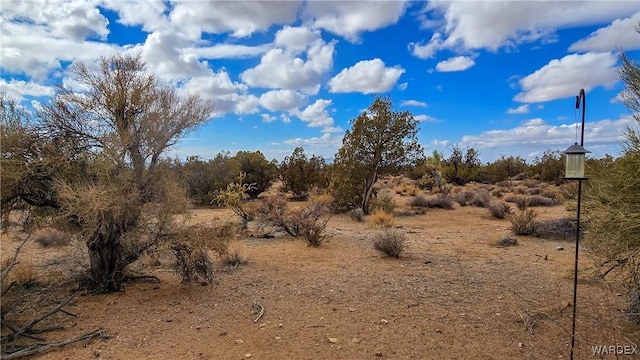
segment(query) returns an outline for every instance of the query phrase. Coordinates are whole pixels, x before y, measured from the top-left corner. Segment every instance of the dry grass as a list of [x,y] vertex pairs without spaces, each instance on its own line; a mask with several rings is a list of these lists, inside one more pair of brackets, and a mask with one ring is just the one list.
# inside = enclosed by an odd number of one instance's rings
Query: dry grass
[[394,215],[390,213],[383,210],[377,210],[369,215],[368,219],[372,226],[377,229],[388,228],[392,227],[394,223]]
[[68,245],[71,241],[71,237],[63,232],[57,229],[53,228],[45,228],[35,231],[32,237],[35,242],[39,244],[43,247],[59,247]]
[[452,210],[454,207],[453,199],[449,196],[440,194],[433,197],[429,198],[428,199],[428,207],[431,208],[438,208]]
[[428,199],[425,196],[421,195],[415,195],[411,200],[408,205],[412,207],[425,208],[429,207],[430,203]]
[[404,234],[397,230],[388,228],[373,232],[371,236],[373,247],[380,252],[390,257],[399,258],[406,247],[406,238]]
[[352,220],[359,221],[359,222],[364,220],[365,215],[363,210],[361,209],[363,208],[357,207],[359,208],[352,209],[350,212],[350,217]]
[[508,237],[504,237],[496,241],[495,244],[498,247],[506,247],[519,245],[517,239],[513,238],[506,236]]
[[512,210],[509,204],[503,201],[495,201],[490,203],[491,204],[487,207],[492,216],[498,219],[504,219],[507,215],[512,213]]
[[536,219],[537,215],[533,209],[524,209],[519,212],[511,217],[511,229],[515,235],[530,235],[534,233],[536,229],[537,223]]
[[220,259],[223,265],[228,269],[233,269],[240,266],[248,263],[248,258],[244,252],[243,248],[237,244],[228,247],[228,251],[221,255]]

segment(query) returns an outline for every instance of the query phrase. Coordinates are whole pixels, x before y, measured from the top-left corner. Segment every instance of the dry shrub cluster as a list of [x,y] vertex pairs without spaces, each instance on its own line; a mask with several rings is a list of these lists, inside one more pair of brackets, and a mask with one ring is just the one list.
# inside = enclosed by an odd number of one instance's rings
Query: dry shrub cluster
[[368,219],[374,228],[380,229],[385,228],[389,228],[393,226],[394,222],[394,215],[381,209],[377,209],[373,213],[369,215]]
[[417,195],[413,197],[409,203],[409,206],[413,207],[424,208],[428,208],[430,204],[429,200],[424,196],[422,195]]
[[226,252],[220,256],[223,265],[229,269],[233,269],[242,265],[247,265],[248,259],[243,250],[238,244],[234,246],[229,246]]
[[519,245],[517,239],[513,238],[507,236],[500,239],[496,242],[496,246],[501,247],[506,247]]
[[392,214],[397,206],[397,204],[391,195],[387,194],[384,194],[372,200],[372,210],[381,210]]
[[200,281],[207,282],[212,282],[214,266],[209,256],[209,250],[221,256],[228,252],[229,243],[235,238],[239,230],[238,225],[228,222],[208,226],[202,225],[194,225],[182,226],[177,229],[177,241],[170,246],[176,258],[175,270],[181,276],[184,283],[192,283]]
[[435,196],[433,196],[427,199],[428,201],[428,205],[427,207],[431,208],[435,208],[448,209],[449,210],[454,208],[454,203],[453,199],[449,196],[447,195],[443,195],[442,193]]
[[386,255],[386,256],[398,258],[406,248],[406,235],[395,229],[384,228],[386,229],[379,230],[372,233],[371,238],[374,249]]
[[365,216],[364,211],[361,209],[363,208],[357,207],[359,208],[355,208],[350,211],[350,217],[352,220],[359,221],[363,221]]
[[317,247],[321,245],[322,241],[322,234],[331,216],[331,204],[333,200],[331,196],[327,194],[311,195],[309,201],[302,205],[288,207],[285,199],[278,197],[267,197],[263,199],[258,208],[258,216],[263,225],[271,225],[281,229],[291,236],[298,237],[302,237],[307,244],[313,247]]
[[492,216],[498,219],[504,219],[507,215],[512,213],[512,211],[511,206],[507,203],[503,201],[496,201],[489,203],[491,204],[487,207]]
[[511,224],[511,229],[515,235],[530,235],[534,233],[536,229],[537,223],[536,219],[537,215],[533,209],[525,209],[527,208],[519,210],[521,211],[510,218]]
[[53,228],[44,228],[34,232],[32,236],[33,240],[37,243],[44,247],[59,247],[68,245],[71,241],[71,237],[63,232],[57,229]]

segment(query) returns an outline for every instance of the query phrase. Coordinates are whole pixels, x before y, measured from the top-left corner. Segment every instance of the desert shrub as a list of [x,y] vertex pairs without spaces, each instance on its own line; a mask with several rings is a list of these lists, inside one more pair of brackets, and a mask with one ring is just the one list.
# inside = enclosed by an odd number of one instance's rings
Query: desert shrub
[[489,206],[488,205],[488,209],[492,216],[498,219],[504,219],[507,215],[512,213],[512,210],[509,204],[503,201],[497,201],[495,202],[491,202]]
[[495,197],[500,198],[504,196],[504,191],[500,189],[494,189],[491,193],[492,196]]
[[386,194],[385,194],[381,196],[372,200],[372,209],[375,210],[382,210],[389,213],[393,213],[397,205],[394,199],[390,195]]
[[223,265],[227,267],[228,269],[232,269],[246,264],[248,261],[247,257],[239,246],[230,246],[225,253],[222,254],[220,258]]
[[527,197],[520,195],[511,195],[506,197],[505,196],[505,201],[515,203],[518,209],[522,211],[523,210],[528,206],[528,201]]
[[[575,217],[567,217],[565,218],[541,221],[536,224],[535,231],[530,235],[544,239],[568,241],[575,241],[576,237],[576,221]],[[583,235],[583,226],[581,226],[581,238]]]
[[456,202],[461,206],[467,206],[469,202],[473,197],[473,192],[469,191],[462,191],[464,192],[459,192],[454,194],[453,197]]
[[57,229],[53,228],[43,228],[33,233],[32,239],[43,247],[54,247],[65,246],[69,244],[71,239],[69,235]]
[[283,190],[292,192],[297,199],[307,199],[309,194],[314,187],[326,188],[328,185],[328,180],[325,161],[324,158],[314,155],[310,158],[307,157],[302,147],[296,147],[291,155],[286,157],[280,165],[279,170],[283,185]]
[[419,189],[417,186],[413,185],[405,185],[400,188],[400,192],[398,194],[402,195],[403,196],[414,196],[418,193]]
[[540,186],[541,185],[539,181],[532,179],[527,179],[522,182],[522,184],[525,186],[530,189],[536,188]]
[[524,208],[518,213],[512,216],[510,220],[512,225],[511,229],[515,235],[530,235],[535,232],[537,223],[536,219],[537,215],[533,209],[528,209]]
[[446,195],[439,194],[439,195],[432,197],[428,198],[428,207],[430,208],[453,209],[454,207],[453,199],[450,197]]
[[473,191],[471,199],[469,200],[469,204],[475,206],[482,207],[488,207],[491,201],[491,196],[490,192],[486,189],[485,189],[480,188]]
[[405,249],[406,247],[406,236],[401,232],[394,229],[385,228],[374,232],[371,236],[374,249],[386,255],[386,256],[398,258]]
[[550,189],[546,188],[548,189],[543,189],[540,194],[540,196],[551,199],[556,205],[564,202],[564,198],[560,192],[556,190]]
[[517,239],[513,238],[507,236],[502,238],[496,242],[496,246],[501,247],[515,246],[519,244],[518,243]]
[[245,182],[253,186],[245,191],[251,199],[256,199],[258,195],[267,190],[278,175],[278,170],[275,164],[267,160],[263,154],[259,151],[252,152],[248,151],[239,151],[232,159],[237,163],[241,172],[245,174]]
[[363,221],[364,219],[364,212],[361,208],[357,207],[359,208],[355,208],[350,211],[350,218],[356,221]]
[[429,207],[429,201],[425,196],[421,195],[417,195],[413,197],[409,203],[409,206],[414,207],[424,208]]
[[531,195],[526,198],[526,202],[528,206],[534,207],[539,206],[553,206],[558,204],[552,199],[538,195]]
[[436,181],[434,177],[428,174],[426,174],[416,181],[416,185],[421,189],[429,191],[435,187],[436,187]]
[[187,225],[176,228],[177,240],[171,247],[176,259],[174,269],[182,278],[182,283],[192,283],[200,281],[208,283],[212,281],[214,266],[207,252],[212,251],[220,255],[225,254],[228,250],[228,245],[236,237],[238,230],[238,225],[230,222],[224,222],[224,223],[205,226],[206,225]]
[[173,244],[172,249],[176,258],[175,269],[182,278],[182,283],[193,283],[198,281],[211,282],[213,277],[213,265],[205,249],[195,248],[186,244]]
[[300,237],[311,246],[316,247],[320,246],[322,242],[322,234],[331,216],[330,206],[333,200],[332,197],[326,194],[320,195],[311,195],[308,203],[304,205],[300,205],[293,207],[288,207],[285,200],[279,197],[270,197],[263,199],[258,211],[262,224],[270,224],[281,229],[291,236]]
[[528,195],[539,195],[542,191],[542,189],[541,189],[537,187],[533,188],[529,188],[524,191],[525,194]]
[[218,205],[224,205],[243,220],[243,227],[246,228],[247,222],[253,220],[252,214],[246,209],[246,200],[250,197],[249,192],[256,188],[254,184],[245,183],[246,173],[240,173],[236,182],[228,184],[226,190],[219,193],[214,200]]
[[394,220],[394,215],[381,209],[377,209],[371,214],[368,219],[374,228],[388,228],[393,226]]

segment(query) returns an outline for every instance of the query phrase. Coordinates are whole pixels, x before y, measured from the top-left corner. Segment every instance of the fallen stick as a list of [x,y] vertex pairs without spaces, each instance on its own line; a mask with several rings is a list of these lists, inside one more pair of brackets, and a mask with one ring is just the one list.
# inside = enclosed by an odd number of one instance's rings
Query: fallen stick
[[104,336],[102,329],[98,329],[94,331],[83,335],[76,338],[66,340],[58,342],[47,343],[41,344],[35,344],[28,347],[9,354],[3,354],[2,358],[6,360],[15,359],[26,356],[30,356],[44,353],[56,348],[62,347],[66,345],[70,344],[84,340],[88,340],[98,336]]
[[259,303],[256,301],[254,301],[253,306],[256,311],[258,311],[258,315],[256,319],[255,318],[254,323],[257,323],[263,315],[264,315],[265,311],[264,307]]

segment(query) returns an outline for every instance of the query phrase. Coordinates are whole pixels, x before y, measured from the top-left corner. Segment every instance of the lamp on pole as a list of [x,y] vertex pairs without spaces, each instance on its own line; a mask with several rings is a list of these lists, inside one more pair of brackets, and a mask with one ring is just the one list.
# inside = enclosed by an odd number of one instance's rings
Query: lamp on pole
[[591,152],[583,148],[584,142],[584,133],[586,102],[585,92],[582,88],[576,98],[575,108],[578,109],[582,108],[581,135],[580,144],[576,143],[562,152],[565,156],[565,175],[564,179],[569,180],[577,180],[578,184],[576,222],[576,236],[574,266],[573,311],[570,355],[570,359],[573,360],[574,356],[576,320],[576,310],[578,275],[578,262],[580,235],[580,221],[581,203],[582,181],[589,179],[584,175],[585,163],[585,154]]

